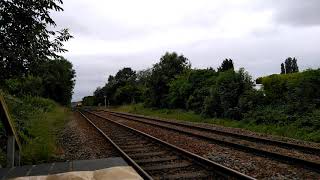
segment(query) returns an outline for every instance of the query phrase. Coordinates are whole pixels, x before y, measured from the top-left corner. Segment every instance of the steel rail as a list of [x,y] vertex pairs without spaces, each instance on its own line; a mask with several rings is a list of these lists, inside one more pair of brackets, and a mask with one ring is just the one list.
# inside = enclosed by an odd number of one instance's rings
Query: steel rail
[[110,119],[89,111],[85,110],[84,111],[102,119],[107,120],[111,122],[127,129],[133,132],[137,133],[155,141],[167,147],[171,148],[189,158],[189,159],[194,161],[200,165],[211,169],[217,174],[228,177],[232,177],[238,179],[256,179],[254,178],[249,176],[217,163],[185,150],[169,143],[152,136],[136,129],[130,127],[122,124]]
[[125,160],[128,164],[132,166],[143,179],[152,180],[153,178],[146,172],[132,159],[115,143],[100,129],[87,117],[82,113],[83,112],[78,111],[82,116],[83,117],[96,129],[111,143],[113,147],[117,149],[117,150],[120,154]]
[[[181,133],[193,136],[210,141],[211,141],[231,147],[251,153],[265,157],[275,159],[279,161],[287,163],[305,167],[305,168],[314,170],[315,171],[320,172],[320,163],[316,162],[289,156],[277,153],[264,150],[251,147],[239,144],[232,142],[221,140],[216,138],[195,133],[179,129],[173,127],[169,127],[164,125],[157,124],[136,119],[132,119],[125,116],[121,115],[123,113],[113,112],[112,113],[113,115],[131,120],[132,120],[151,125],[156,126]],[[142,117],[136,116],[131,116],[136,118],[140,118]],[[164,123],[168,121],[158,120]],[[180,125],[174,124],[175,125],[179,126]]]

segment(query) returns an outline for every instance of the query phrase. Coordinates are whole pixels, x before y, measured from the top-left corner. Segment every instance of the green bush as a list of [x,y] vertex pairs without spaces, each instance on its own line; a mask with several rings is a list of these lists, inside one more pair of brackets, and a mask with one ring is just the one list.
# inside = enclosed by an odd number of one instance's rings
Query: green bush
[[242,68],[238,71],[228,70],[229,71],[220,72],[216,79],[216,83],[211,86],[210,95],[205,99],[204,103],[203,114],[213,117],[218,117],[235,119],[239,120],[242,118],[242,114],[241,109],[242,110],[239,106],[239,102],[241,97],[243,96],[245,92],[253,91],[253,82],[250,75]]
[[297,112],[303,112],[308,111],[314,109],[315,106],[320,107],[320,69],[316,70],[307,70],[303,72],[297,73],[274,75],[263,77],[261,81],[262,81],[264,92],[266,95],[266,97],[271,104],[285,104],[290,105],[291,112],[288,113]]
[[240,109],[241,113],[245,113],[249,111],[249,110],[253,110],[257,108],[266,104],[266,99],[263,93],[263,91],[259,90],[251,89],[246,91],[240,96],[240,98],[238,104],[238,105]]
[[300,128],[302,128],[311,132],[318,131],[320,131],[320,109],[317,109],[313,111],[309,113],[308,113],[305,115],[298,118],[294,124]]
[[5,82],[5,87],[7,91],[11,94],[18,96],[30,95],[31,96],[42,96],[44,91],[43,83],[42,78],[33,76],[28,76],[26,77],[21,78],[7,79]]
[[214,88],[212,88],[210,92],[210,94],[204,101],[204,105],[202,113],[204,116],[213,117],[221,117],[223,113],[223,109],[222,109],[220,97],[216,89]]
[[200,114],[201,113],[203,112],[204,103],[207,96],[209,96],[209,88],[207,87],[201,87],[203,88],[195,89],[191,96],[190,95],[187,101],[186,106],[187,110],[192,110]]
[[34,108],[36,108],[38,110],[45,112],[49,112],[53,110],[57,105],[55,102],[49,99],[47,99],[39,97],[26,96],[22,98],[22,99],[24,103],[28,104]]
[[279,106],[278,107],[272,106],[264,106],[251,111],[250,111],[244,115],[244,119],[248,120],[257,124],[270,124],[287,125],[288,123],[288,115],[284,114],[285,110],[283,107]]

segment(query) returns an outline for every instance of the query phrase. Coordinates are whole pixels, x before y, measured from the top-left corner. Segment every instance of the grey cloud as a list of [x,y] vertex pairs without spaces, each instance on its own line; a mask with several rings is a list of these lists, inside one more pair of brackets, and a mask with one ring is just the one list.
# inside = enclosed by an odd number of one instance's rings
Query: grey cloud
[[272,36],[262,37],[251,36],[249,37],[227,39],[225,38],[200,41],[189,46],[178,48],[178,51],[182,52],[191,60],[193,67],[203,68],[208,67],[218,68],[224,58],[230,58],[234,59],[236,68],[244,67],[254,78],[261,76],[275,73],[279,73],[281,63],[289,56],[294,56],[298,58],[298,64],[301,70],[309,68],[319,68],[320,64],[320,59],[319,61],[320,53],[315,47],[320,46],[320,36],[314,36],[320,33],[320,26],[319,28],[294,30],[286,31],[280,31]]
[[276,1],[270,1],[273,3],[269,6],[273,6],[275,9],[275,14],[274,18],[276,22],[281,23],[282,23],[294,26],[311,26],[320,25],[320,1],[318,0],[281,0],[283,1],[278,0]]
[[84,36],[98,39],[103,40],[120,40],[135,37],[141,36],[148,31],[146,29],[135,28],[122,26],[114,22],[105,20],[100,18],[91,19],[91,18],[84,16],[80,18],[72,16],[64,15],[54,17],[59,29],[60,28],[69,28],[71,32],[76,36]]
[[52,12],[52,16],[57,25],[57,29],[65,28],[69,28],[71,32],[75,37],[80,36],[84,36],[90,38],[94,38],[102,40],[120,40],[135,37],[135,38],[143,35],[150,30],[148,27],[131,27],[120,24],[110,19],[105,19],[97,14],[92,9],[88,9],[85,5],[65,2],[63,6],[64,10],[63,12]]

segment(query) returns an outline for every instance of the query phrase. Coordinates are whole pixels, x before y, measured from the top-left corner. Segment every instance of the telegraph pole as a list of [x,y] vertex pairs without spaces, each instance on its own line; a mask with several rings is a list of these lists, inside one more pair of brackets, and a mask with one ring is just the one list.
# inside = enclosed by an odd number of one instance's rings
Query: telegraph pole
[[106,109],[106,100],[107,96],[104,96],[104,101],[105,107]]

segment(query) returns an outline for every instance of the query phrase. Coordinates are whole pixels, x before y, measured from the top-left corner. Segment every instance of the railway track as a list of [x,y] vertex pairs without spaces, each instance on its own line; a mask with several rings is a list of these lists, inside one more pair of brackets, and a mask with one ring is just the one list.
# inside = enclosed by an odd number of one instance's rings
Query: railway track
[[142,132],[99,115],[88,111],[81,111],[80,114],[104,136],[119,152],[126,161],[145,179],[255,179],[253,178],[231,169],[206,159],[182,149]]
[[222,131],[217,130],[209,128],[196,126],[175,121],[171,121],[137,115],[130,114],[126,113],[122,113],[111,111],[103,111],[110,115],[138,122],[147,124],[158,127],[163,128],[192,136],[228,146],[234,148],[261,156],[277,160],[283,162],[300,166],[318,172],[320,172],[320,149],[314,147],[304,146],[297,144],[287,143],[289,142],[276,141],[264,138],[255,137]]

